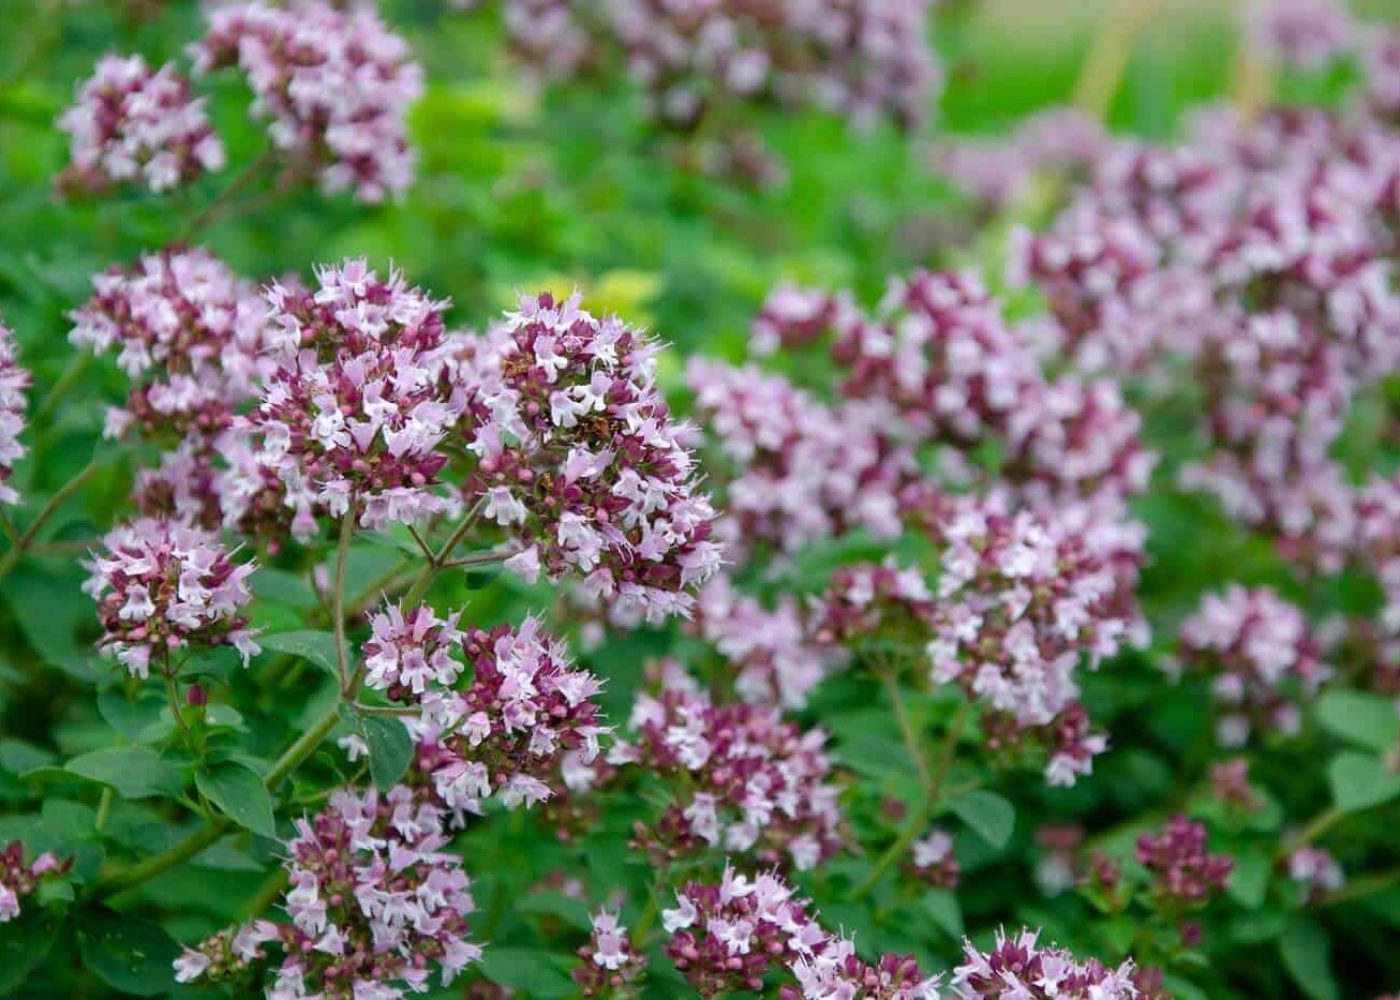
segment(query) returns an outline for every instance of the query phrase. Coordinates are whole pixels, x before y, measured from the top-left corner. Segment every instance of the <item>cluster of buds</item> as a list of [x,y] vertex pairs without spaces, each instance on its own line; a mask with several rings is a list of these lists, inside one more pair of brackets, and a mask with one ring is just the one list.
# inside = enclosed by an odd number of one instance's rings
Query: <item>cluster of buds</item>
[[1301,727],[1300,698],[1312,695],[1332,671],[1321,659],[1320,645],[1300,611],[1267,588],[1248,589],[1235,584],[1219,595],[1207,594],[1198,609],[1182,622],[1179,635],[1180,659],[1186,668],[1206,671],[1212,676],[1212,690],[1222,710],[1217,727],[1218,739],[1226,746],[1241,747],[1255,729],[1295,736]]
[[443,987],[480,956],[480,948],[467,940],[467,917],[475,908],[459,856],[444,852],[443,812],[401,784],[381,795],[378,791],[336,793],[321,813],[297,822],[297,835],[286,844],[289,887],[282,902],[290,923],[259,920],[216,936],[185,952],[174,962],[178,982],[241,981],[246,989],[253,977],[262,975],[270,947],[283,952],[282,963],[266,971],[268,996],[287,997],[318,996],[392,1000],[427,990],[433,964],[440,970]]
[[786,864],[803,871],[836,853],[842,842],[837,788],[830,780],[830,762],[824,750],[825,734],[817,729],[805,731],[782,719],[777,709],[762,704],[715,704],[677,664],[666,664],[660,692],[638,694],[629,724],[633,739],[618,743],[609,754],[610,764],[634,764],[675,784],[675,797],[658,823],[637,826],[637,840],[666,859],[688,855],[704,844],[769,865]]
[[91,77],[78,85],[77,103],[60,117],[57,125],[70,136],[70,165],[56,180],[62,191],[103,191],[111,186],[130,182],[160,194],[225,166],[224,147],[207,119],[202,99],[192,98],[187,80],[170,63],[153,72],[140,55],[125,57],[110,55],[99,60]]
[[729,577],[721,574],[710,581],[698,592],[694,628],[696,633],[720,653],[734,674],[734,690],[743,700],[764,705],[775,702],[784,708],[797,709],[806,706],[808,694],[829,674],[835,659],[830,648],[810,639],[807,618],[792,595],[780,594],[772,610],[765,609],[760,601],[737,591]]
[[253,287],[205,250],[172,250],[143,255],[130,269],[112,269],[93,277],[94,296],[72,314],[71,342],[96,352],[117,351],[117,364],[132,380],[142,380],[130,390],[125,406],[108,412],[106,433],[116,438],[134,427],[149,436],[172,442],[195,438],[208,442],[229,427],[235,414],[256,395],[260,383],[268,374],[266,308]]
[[347,8],[320,0],[298,0],[281,7],[258,1],[218,5],[210,10],[206,35],[190,49],[199,73],[235,66],[244,73],[254,94],[253,113],[270,118],[269,135],[273,146],[291,159],[298,168],[317,172],[322,188],[330,193],[351,190],[359,200],[374,204],[405,190],[412,183],[416,158],[407,141],[405,111],[422,94],[422,72],[402,38],[392,32],[369,6],[352,4]]
[[673,419],[653,380],[657,345],[613,316],[599,320],[580,308],[577,295],[558,304],[548,293],[523,299],[518,312],[507,315],[510,344],[496,357],[499,379],[483,379],[467,396],[465,419],[470,450],[478,459],[466,491],[481,502],[485,516],[516,535],[520,551],[506,565],[528,579],[579,574],[586,597],[608,606],[612,616],[624,621],[659,621],[672,614],[688,614],[695,600],[690,590],[706,581],[721,564],[721,548],[710,536],[714,512],[707,497],[699,491],[693,458],[685,446],[690,427]]
[[1113,969],[1093,958],[1081,962],[1061,947],[1040,945],[1038,931],[1024,929],[1011,937],[998,930],[993,949],[982,951],[967,941],[962,963],[954,969],[950,982],[951,996],[959,1000],[969,1000],[1023,997],[1039,1000],[1140,1000],[1135,982],[1133,962],[1129,961]]
[[114,528],[103,540],[103,549],[86,564],[91,573],[83,590],[95,599],[103,633],[98,645],[115,655],[134,677],[147,677],[153,661],[163,671],[172,670],[171,657],[188,649],[233,645],[245,662],[259,650],[242,609],[252,600],[246,579],[255,571],[253,563],[235,564],[216,534],[179,522],[145,517]]
[[[915,469],[909,449],[887,433],[892,423],[888,406],[851,399],[836,407],[827,406],[778,376],[761,373],[754,365],[735,367],[695,357],[687,368],[687,383],[695,394],[695,406],[715,442],[718,463],[731,469],[725,489],[725,516],[718,526],[727,541],[739,547],[765,542],[785,552],[796,552],[812,542],[859,527],[885,539],[900,532],[896,495]],[[780,327],[780,317],[770,314],[769,326]],[[772,314],[776,308],[771,299],[766,309]]]
[[595,700],[601,682],[589,672],[574,668],[562,646],[547,636],[537,618],[528,617],[517,627],[456,629],[457,612],[440,619],[425,605],[406,612],[392,605],[372,618],[372,637],[366,645],[366,685],[420,712],[411,725],[418,735],[417,770],[458,821],[466,813],[480,813],[484,799],[496,795],[508,809],[548,800],[562,784],[561,769],[567,754],[578,754],[585,765],[598,756],[600,736],[608,730],[600,724]]
[[0,853],[0,925],[21,916],[21,902],[36,890],[44,876],[51,873],[61,874],[71,866],[71,861],[61,863],[52,852],[44,852],[27,865],[24,861],[24,848],[21,841],[16,840],[9,843]]
[[616,913],[603,909],[591,917],[592,931],[588,942],[578,950],[580,965],[573,970],[572,977],[577,984],[583,997],[618,997],[645,970],[648,960],[646,955],[638,951],[632,944]]
[[[508,35],[517,54],[540,76],[565,80],[587,75],[603,67],[620,65],[645,94],[647,114],[661,127],[689,137],[704,123],[710,132],[735,126],[753,105],[814,106],[839,114],[863,126],[885,118],[909,128],[923,119],[940,78],[938,63],[926,40],[928,0],[833,0],[816,6],[796,0],[726,0],[702,5],[642,4],[595,4],[577,0],[509,0],[503,6]],[[728,172],[771,172],[750,148],[751,134],[721,134],[723,148],[712,154]]]
[[1234,867],[1234,860],[1230,856],[1209,854],[1207,847],[1207,832],[1205,826],[1181,814],[1169,820],[1159,834],[1140,834],[1136,846],[1135,858],[1149,873],[1152,880],[1151,891],[1158,901],[1169,906],[1196,906],[1204,903],[1223,889]]
[[17,363],[12,331],[0,321],[0,504],[17,504],[20,498],[18,492],[7,482],[13,471],[14,463],[26,453],[26,448],[18,441],[25,424],[26,391],[30,384],[30,374]]
[[1248,814],[1257,811],[1262,804],[1258,794],[1249,783],[1249,760],[1243,756],[1211,765],[1208,774],[1212,797],[1227,808],[1238,814]]
[[438,446],[457,421],[440,378],[445,344],[442,314],[445,304],[406,284],[401,274],[392,270],[384,281],[361,260],[347,260],[342,265],[318,268],[316,290],[274,283],[266,294],[271,306],[268,339],[280,363],[264,384],[260,403],[248,422],[258,442],[258,461],[275,471],[290,495],[314,487],[316,506],[335,518],[353,514],[362,526],[377,528],[390,523],[416,523],[450,508],[449,500],[433,491],[447,457]]

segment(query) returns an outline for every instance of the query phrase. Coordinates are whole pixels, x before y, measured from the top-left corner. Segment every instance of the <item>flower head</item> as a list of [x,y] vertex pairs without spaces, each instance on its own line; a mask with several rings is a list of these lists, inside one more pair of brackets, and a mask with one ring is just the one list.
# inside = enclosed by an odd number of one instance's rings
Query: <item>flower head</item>
[[252,598],[246,581],[255,569],[252,563],[235,564],[215,534],[176,521],[144,518],[114,528],[103,540],[103,549],[87,565],[92,573],[83,589],[98,602],[98,618],[104,633],[98,644],[115,655],[133,676],[146,677],[153,662],[188,648],[232,645],[246,660],[259,651],[242,609]]
[[269,134],[273,145],[303,168],[317,172],[322,188],[329,192],[352,190],[359,200],[375,204],[406,189],[413,179],[415,156],[407,141],[405,113],[422,92],[422,72],[402,38],[391,32],[370,6],[354,5],[345,10],[321,0],[298,0],[284,7],[256,1],[223,4],[211,9],[206,34],[191,48],[197,71],[203,73],[234,65],[244,73],[254,94],[253,114],[270,119]]
[[499,379],[483,379],[468,401],[469,448],[479,459],[467,493],[478,498],[485,516],[518,538],[519,555],[509,566],[532,578],[541,572],[552,578],[578,573],[586,595],[608,604],[621,617],[658,621],[672,614],[688,614],[694,600],[692,590],[713,575],[721,560],[720,546],[710,538],[713,509],[699,490],[692,456],[684,444],[690,429],[673,419],[653,380],[657,345],[613,316],[600,321],[579,307],[578,296],[558,304],[547,294],[523,299],[519,311],[508,316],[511,344],[498,356]]
[[207,171],[219,171],[226,161],[223,146],[207,119],[202,99],[191,98],[188,83],[170,63],[153,72],[139,54],[126,57],[108,55],[99,60],[92,76],[78,86],[77,103],[60,117],[57,125],[70,136],[70,166],[56,180],[64,191],[83,190],[100,191],[117,184],[132,182],[159,194],[191,181]]
[[337,518],[352,512],[364,527],[417,522],[449,508],[449,500],[433,490],[447,459],[439,447],[457,420],[440,377],[445,347],[441,313],[446,305],[407,285],[396,270],[383,280],[360,259],[318,269],[316,290],[274,283],[266,295],[271,306],[269,341],[280,363],[263,385],[261,401],[247,422],[257,443],[256,461],[274,471],[292,497],[314,490],[315,508]]

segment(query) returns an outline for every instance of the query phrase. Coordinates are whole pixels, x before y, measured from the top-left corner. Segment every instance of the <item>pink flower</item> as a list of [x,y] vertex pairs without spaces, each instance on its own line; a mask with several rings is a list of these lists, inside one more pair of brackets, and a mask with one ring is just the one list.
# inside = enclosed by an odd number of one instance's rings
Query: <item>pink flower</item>
[[67,872],[72,864],[71,860],[60,862],[52,853],[44,852],[28,865],[24,864],[24,849],[22,841],[16,840],[8,843],[0,852],[0,925],[21,916],[21,902],[35,891],[45,876],[58,876]]
[[401,274],[392,270],[384,281],[360,259],[318,269],[316,290],[274,284],[268,291],[271,348],[279,364],[263,385],[260,404],[247,421],[257,446],[255,461],[274,471],[290,497],[311,492],[310,507],[336,518],[353,513],[362,526],[377,528],[390,523],[415,523],[448,509],[449,501],[433,489],[447,459],[439,447],[457,419],[441,380],[446,348],[441,313],[446,305],[405,284]]
[[26,391],[30,384],[30,374],[17,364],[12,331],[0,321],[0,504],[17,504],[20,499],[18,492],[7,482],[13,471],[14,463],[26,453],[26,448],[17,440],[24,428]]
[[359,200],[375,204],[406,189],[413,180],[415,157],[407,142],[405,114],[422,92],[422,71],[399,36],[391,32],[371,8],[356,5],[345,11],[320,0],[297,0],[284,8],[260,2],[231,3],[212,8],[205,36],[190,49],[200,74],[235,65],[245,74],[254,94],[253,113],[268,119],[271,143],[297,166],[316,171],[323,189],[329,192],[352,190]]
[[611,992],[622,988],[635,979],[646,967],[648,958],[633,947],[627,935],[627,928],[621,924],[616,913],[603,909],[592,916],[592,934],[588,943],[577,951],[582,964],[573,971],[573,978],[585,997],[609,996]]
[[169,657],[187,648],[232,645],[241,654],[244,664],[259,650],[242,609],[252,598],[246,582],[255,565],[233,563],[216,535],[195,527],[168,520],[144,518],[114,528],[103,540],[104,548],[86,564],[91,574],[83,589],[98,602],[98,618],[104,633],[98,645],[114,654],[133,676],[147,677],[153,661],[164,671],[170,670]]
[[765,864],[790,864],[798,870],[809,870],[842,847],[841,812],[821,729],[804,730],[786,721],[770,705],[714,703],[676,663],[666,663],[659,692],[638,694],[629,725],[631,741],[618,743],[609,756],[612,763],[627,763],[669,779],[676,790],[659,821],[637,829],[637,841],[667,859],[709,848],[720,848],[734,856],[745,855]]
[[[446,815],[437,807],[401,784],[384,793],[339,791],[318,815],[297,821],[297,835],[286,844],[289,889],[283,899],[291,923],[279,924],[261,919],[220,933],[183,953],[175,962],[176,981],[251,982],[269,975],[268,996],[364,996],[364,986],[376,983],[374,996],[392,1000],[425,990],[431,963],[437,966],[444,987],[481,954],[478,946],[467,941],[467,916],[476,909],[460,858],[443,850],[448,842],[442,831]],[[267,953],[271,947],[283,952],[282,961],[273,973]]]
[[1186,668],[1210,672],[1214,696],[1222,711],[1217,724],[1218,737],[1225,746],[1242,746],[1256,728],[1296,736],[1301,724],[1300,702],[1313,694],[1332,672],[1321,660],[1320,645],[1300,611],[1266,588],[1250,590],[1234,584],[1221,595],[1207,594],[1198,609],[1182,623],[1180,631],[1181,661]]
[[1189,904],[1201,904],[1223,889],[1234,866],[1234,859],[1226,855],[1211,855],[1207,849],[1207,833],[1204,825],[1180,815],[1171,818],[1159,834],[1142,834],[1137,840],[1136,859],[1152,874],[1154,895],[1165,900]]
[[969,942],[965,943],[964,962],[954,970],[951,982],[952,996],[960,1000],[1033,997],[1049,1000],[1138,1000],[1139,994],[1135,984],[1133,963],[1129,960],[1114,970],[1093,959],[1080,962],[1068,952],[1055,946],[1042,947],[1038,941],[1039,931],[1024,929],[1010,938],[1002,931],[998,931],[994,948],[983,952]]
[[109,436],[122,436],[133,425],[145,434],[178,442],[196,437],[207,442],[228,429],[235,415],[253,400],[273,365],[267,355],[267,312],[255,289],[205,250],[170,250],[143,255],[129,270],[112,269],[93,277],[94,297],[71,314],[74,324],[69,340],[96,353],[116,349],[118,366],[135,382],[124,407],[108,417]]
[[511,565],[531,577],[541,571],[554,580],[571,573],[582,577],[581,591],[621,623],[657,622],[673,614],[689,614],[695,589],[712,575],[721,563],[720,546],[709,538],[714,510],[698,488],[693,459],[684,444],[689,428],[673,419],[654,383],[656,345],[614,317],[598,320],[579,307],[578,296],[557,304],[548,294],[522,300],[520,310],[507,316],[508,342],[483,354],[459,374],[469,446],[478,460],[465,492],[479,498],[483,513],[516,537],[521,553],[534,551]]
[[170,63],[153,72],[139,54],[124,58],[109,54],[98,61],[92,77],[79,84],[76,104],[60,117],[57,125],[70,136],[71,165],[57,179],[58,187],[66,192],[86,190],[100,192],[116,184],[131,182],[159,194],[196,179],[206,171],[220,171],[226,162],[223,146],[207,120],[203,99],[191,98],[188,83]]
[[407,612],[391,605],[372,618],[372,637],[366,645],[366,685],[420,712],[410,723],[419,741],[416,767],[455,818],[481,811],[483,800],[497,795],[508,809],[546,801],[563,787],[565,759],[576,754],[578,763],[589,764],[598,756],[600,739],[609,730],[600,724],[595,697],[602,685],[590,672],[574,668],[562,646],[545,634],[538,619],[529,616],[518,628],[456,629],[457,611],[440,620],[426,605]]

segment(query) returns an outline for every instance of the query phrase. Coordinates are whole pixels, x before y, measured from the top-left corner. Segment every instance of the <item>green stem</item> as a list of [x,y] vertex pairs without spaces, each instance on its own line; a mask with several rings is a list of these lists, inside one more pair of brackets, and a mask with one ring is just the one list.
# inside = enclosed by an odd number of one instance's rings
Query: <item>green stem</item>
[[213,220],[216,214],[232,197],[253,180],[264,165],[271,160],[273,154],[270,147],[250,161],[240,173],[212,199],[204,209],[189,225],[181,236],[179,242],[188,243],[207,225]]
[[[99,882],[96,888],[96,898],[105,899],[134,887],[190,859],[220,839],[231,827],[231,820],[221,817],[211,820],[185,840],[167,850]],[[264,785],[270,792],[275,790],[283,780],[313,753],[339,722],[339,702],[309,730],[301,735],[282,755],[264,779]]]
[[93,355],[83,352],[63,372],[40,403],[31,422],[31,426],[44,427],[48,425],[49,419],[70,390],[78,381],[92,362]]
[[921,788],[926,796],[932,791],[932,777],[929,771],[919,736],[914,730],[899,686],[897,672],[888,668],[881,668],[879,672],[893,707],[895,717],[906,751],[918,774]]
[[1341,820],[1346,814],[1343,810],[1334,805],[1317,815],[1297,833],[1282,845],[1275,856],[1276,862],[1289,856],[1300,848],[1312,842]]
[[345,618],[344,611],[345,589],[344,585],[349,545],[354,529],[354,511],[349,511],[342,517],[339,541],[337,550],[332,613],[341,695],[347,694],[351,686],[350,669],[345,631]]
[[1322,897],[1317,905],[1326,906],[1337,905],[1359,899],[1390,888],[1400,882],[1400,866],[1387,870],[1353,879],[1341,888]]
[[4,579],[18,562],[20,558],[31,545],[43,527],[66,501],[70,498],[99,467],[98,462],[94,459],[56,492],[44,506],[29,527],[0,559],[0,580]]
[[1114,0],[1111,9],[1099,23],[1073,93],[1073,102],[1075,106],[1101,120],[1105,118],[1127,67],[1137,37],[1162,0]]
[[114,792],[111,786],[104,786],[99,802],[95,822],[95,829],[100,832],[104,829],[109,816],[114,797]]
[[867,895],[884,874],[894,866],[913,842],[925,829],[935,810],[961,734],[970,713],[970,704],[963,703],[943,742],[938,766],[925,793],[897,838],[880,857],[865,879],[855,887],[851,899],[858,900]]

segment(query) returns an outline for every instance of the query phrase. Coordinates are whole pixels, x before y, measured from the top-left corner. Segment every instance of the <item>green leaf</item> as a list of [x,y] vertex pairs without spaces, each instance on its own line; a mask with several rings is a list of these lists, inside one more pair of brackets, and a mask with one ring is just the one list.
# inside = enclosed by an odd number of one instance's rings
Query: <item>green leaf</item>
[[261,778],[246,765],[228,760],[207,770],[197,772],[195,778],[196,787],[224,813],[241,826],[263,836],[274,837],[276,833],[270,797]]
[[964,935],[965,929],[962,913],[956,894],[950,890],[941,888],[934,888],[924,892],[918,902],[926,914],[954,941],[960,941]]
[[335,636],[327,632],[303,630],[260,636],[257,641],[263,648],[287,654],[308,660],[334,676],[338,676],[338,660]]
[[1382,754],[1393,748],[1400,740],[1400,713],[1396,709],[1392,699],[1361,692],[1337,689],[1323,695],[1317,705],[1317,717],[1321,725],[1338,738]]
[[949,803],[949,808],[988,844],[996,848],[1004,847],[1009,840],[1014,827],[1015,809],[1009,801],[995,793],[983,790],[975,790],[958,797]]
[[109,688],[98,693],[97,704],[99,712],[108,723],[128,740],[139,741],[145,731],[160,720],[162,710],[166,703],[160,699],[130,699],[120,688]]
[[1227,886],[1228,894],[1248,910],[1256,909],[1263,903],[1267,890],[1272,868],[1271,860],[1266,854],[1255,852],[1238,855]]
[[25,981],[31,972],[41,964],[51,949],[58,934],[59,921],[56,917],[31,906],[23,911],[20,917],[0,926],[0,996],[19,996],[18,989]]
[[1279,952],[1285,968],[1309,1000],[1340,1000],[1339,988],[1330,966],[1330,941],[1322,926],[1312,920],[1298,920],[1289,926],[1279,941]]
[[77,922],[78,947],[85,967],[115,989],[139,996],[154,996],[170,993],[174,989],[172,964],[179,953],[178,945],[160,927],[125,914],[117,914],[108,911],[84,913]]
[[591,928],[591,917],[587,906],[582,900],[558,891],[544,891],[530,894],[518,900],[514,905],[518,913],[539,914],[556,917],[576,928],[587,931]]
[[0,769],[16,775],[21,775],[38,768],[50,766],[54,761],[54,756],[50,751],[16,738],[0,739]]
[[484,951],[479,966],[485,976],[497,984],[514,988],[528,996],[548,1000],[576,995],[576,986],[564,972],[552,964],[535,949],[504,947],[491,947]]
[[1400,775],[1387,769],[1379,759],[1355,752],[1344,752],[1333,759],[1328,768],[1328,777],[1336,805],[1345,812],[1359,811],[1384,803],[1400,795]]
[[185,785],[179,769],[148,747],[130,746],[104,748],[78,756],[67,763],[66,770],[74,774],[109,785],[125,798],[132,799],[156,796],[177,796]]
[[399,780],[406,771],[414,756],[413,743],[403,722],[396,717],[372,716],[365,715],[359,718],[359,727],[369,749],[372,779],[381,788],[388,788]]

